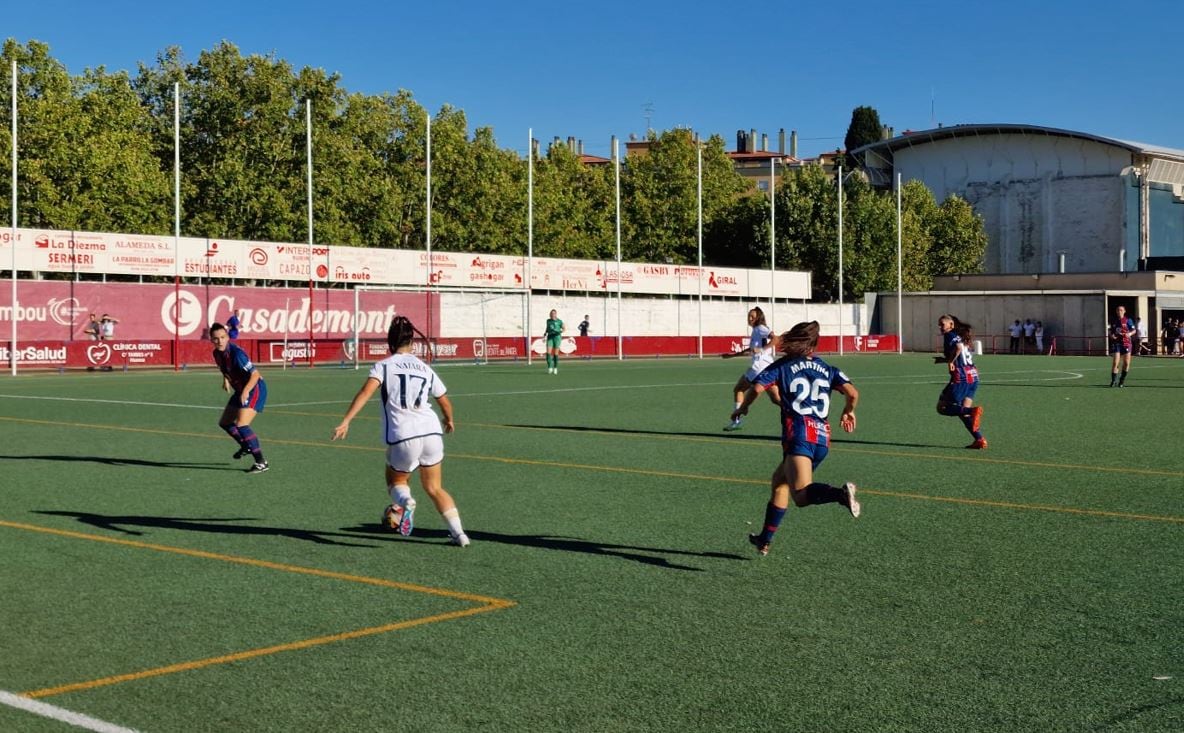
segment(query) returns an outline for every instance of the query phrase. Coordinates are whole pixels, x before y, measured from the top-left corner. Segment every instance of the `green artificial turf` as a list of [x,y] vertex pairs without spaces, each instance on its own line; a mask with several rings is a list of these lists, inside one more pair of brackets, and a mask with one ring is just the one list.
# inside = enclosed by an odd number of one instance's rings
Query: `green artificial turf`
[[[1167,731],[1184,729],[1184,422],[1184,360],[1137,359],[1125,389],[1108,389],[1109,363],[1103,358],[980,356],[987,452],[964,450],[970,438],[960,423],[933,410],[945,376],[927,355],[824,357],[843,368],[862,392],[857,432],[836,435],[817,480],[858,483],[865,510],[857,521],[838,505],[791,509],[768,557],[758,558],[745,538],[762,521],[770,474],[780,457],[777,410],[762,400],[738,433],[724,433],[739,363],[718,360],[565,361],[555,377],[541,364],[442,365],[459,428],[446,441],[444,476],[474,544],[464,549],[449,546],[444,524],[420,489],[415,534],[405,539],[378,529],[386,499],[377,403],[367,407],[344,443],[327,440],[366,373],[334,368],[266,370],[270,404],[254,424],[272,470],[250,477],[216,422],[225,397],[213,371],[25,375],[0,379],[0,691],[33,692],[208,659],[213,663],[48,695],[44,702],[141,731],[447,730],[550,731]],[[0,730],[64,731],[63,724],[0,705]],[[270,648],[310,639],[325,643],[264,654]],[[254,649],[258,656],[218,661]]]

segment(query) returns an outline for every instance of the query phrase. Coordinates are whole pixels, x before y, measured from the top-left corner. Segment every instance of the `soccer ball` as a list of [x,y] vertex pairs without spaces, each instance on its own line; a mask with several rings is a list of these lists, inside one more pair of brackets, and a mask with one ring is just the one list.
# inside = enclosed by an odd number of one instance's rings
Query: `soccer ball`
[[380,524],[386,529],[397,530],[402,519],[402,516],[404,511],[402,507],[393,505],[388,505],[384,510]]

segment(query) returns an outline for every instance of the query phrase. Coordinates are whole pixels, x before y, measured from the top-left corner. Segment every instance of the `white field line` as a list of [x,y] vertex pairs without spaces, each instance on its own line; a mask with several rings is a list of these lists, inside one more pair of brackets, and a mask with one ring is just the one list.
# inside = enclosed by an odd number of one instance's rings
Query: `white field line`
[[133,729],[117,725],[59,707],[11,693],[0,689],[0,703],[15,708],[43,717],[51,719],[77,727],[100,733],[138,733]]
[[160,407],[217,410],[222,410],[225,406],[194,405],[188,404],[166,403],[119,400],[91,398],[76,398],[53,396],[47,396],[0,394],[0,398],[33,400],[90,403],[127,405]]

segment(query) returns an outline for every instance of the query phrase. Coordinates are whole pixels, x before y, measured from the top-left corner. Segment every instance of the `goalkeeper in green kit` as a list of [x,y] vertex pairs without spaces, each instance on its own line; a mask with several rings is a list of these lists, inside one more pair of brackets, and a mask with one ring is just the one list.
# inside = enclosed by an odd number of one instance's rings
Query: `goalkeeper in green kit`
[[548,374],[557,374],[560,348],[564,326],[563,321],[557,318],[557,311],[552,309],[546,322],[544,337],[548,370]]

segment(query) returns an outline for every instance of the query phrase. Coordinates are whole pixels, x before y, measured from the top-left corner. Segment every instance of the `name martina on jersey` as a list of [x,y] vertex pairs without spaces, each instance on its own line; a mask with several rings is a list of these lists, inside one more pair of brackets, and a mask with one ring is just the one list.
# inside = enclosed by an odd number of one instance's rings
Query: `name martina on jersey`
[[804,361],[791,366],[791,372],[795,374],[804,369],[811,369],[825,375],[829,373],[827,369],[819,363],[812,361]]

